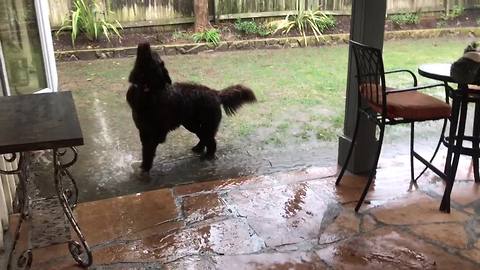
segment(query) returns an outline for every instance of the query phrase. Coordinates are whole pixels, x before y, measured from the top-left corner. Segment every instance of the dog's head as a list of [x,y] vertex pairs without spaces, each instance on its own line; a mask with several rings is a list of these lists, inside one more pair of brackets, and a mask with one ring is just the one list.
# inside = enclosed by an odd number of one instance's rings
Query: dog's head
[[167,84],[171,84],[172,82],[167,69],[165,67],[164,63],[161,59],[159,55],[155,52],[151,50],[149,43],[142,43],[138,45],[137,52],[137,57],[135,62],[134,67],[130,74],[129,79],[131,86],[137,90],[148,92],[149,91],[160,91],[164,89]]

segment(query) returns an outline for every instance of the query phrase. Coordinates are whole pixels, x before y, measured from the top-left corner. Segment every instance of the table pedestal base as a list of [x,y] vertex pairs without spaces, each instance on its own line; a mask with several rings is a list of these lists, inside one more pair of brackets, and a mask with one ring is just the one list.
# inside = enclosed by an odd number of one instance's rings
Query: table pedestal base
[[[68,240],[68,248],[74,260],[82,267],[87,267],[91,265],[93,260],[91,251],[85,239],[73,214],[73,210],[77,204],[78,196],[78,189],[74,179],[68,170],[76,161],[78,155],[76,149],[72,147],[61,151],[53,148],[54,181],[58,199],[64,214],[70,225],[77,235],[78,241],[72,240]],[[28,241],[27,249],[20,254],[14,264],[13,259],[23,222],[32,219],[30,213],[30,198],[28,192],[28,184],[31,180],[29,177],[29,164],[30,162],[28,153],[21,153],[19,157],[17,170],[8,171],[0,171],[0,173],[7,174],[15,174],[19,176],[19,181],[17,189],[17,195],[18,209],[20,213],[20,219],[15,232],[13,245],[9,257],[7,269],[30,269],[33,259],[31,242]],[[15,162],[18,156],[12,153],[12,157],[5,160],[8,162]],[[67,162],[61,161],[66,158],[68,151],[73,156],[71,160]]]

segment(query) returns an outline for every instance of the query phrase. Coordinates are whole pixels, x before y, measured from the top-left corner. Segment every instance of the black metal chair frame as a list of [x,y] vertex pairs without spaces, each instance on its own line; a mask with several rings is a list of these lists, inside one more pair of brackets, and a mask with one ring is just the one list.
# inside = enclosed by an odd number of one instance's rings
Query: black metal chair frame
[[[440,211],[450,212],[450,196],[456,176],[460,155],[472,156],[474,177],[476,183],[480,183],[479,163],[480,155],[480,90],[473,90],[469,89],[468,85],[460,84],[458,90],[453,89],[447,85],[446,88],[450,98],[452,99],[452,113],[451,117],[449,135],[443,138],[442,142],[448,149],[445,165],[444,172],[435,172],[440,176],[447,179],[447,183],[440,207]],[[467,117],[468,103],[475,103],[474,119],[472,136],[465,136],[465,129]],[[463,141],[471,141],[472,147],[463,146]]]
[[[414,123],[423,121],[404,119],[393,119],[388,117],[387,104],[388,95],[396,93],[421,90],[441,86],[445,87],[446,102],[448,103],[447,83],[418,86],[418,82],[414,73],[409,70],[403,69],[388,71],[384,71],[383,59],[381,50],[353,41],[349,41],[354,54],[357,72],[357,87],[358,85],[357,112],[356,121],[351,143],[347,155],[345,162],[336,180],[336,185],[339,185],[347,167],[354,148],[360,123],[360,115],[363,114],[368,119],[377,125],[380,130],[378,141],[379,142],[372,168],[369,173],[368,179],[361,196],[354,210],[358,212],[369,190],[371,184],[375,176],[384,136],[385,126],[410,123],[411,127],[410,132],[410,154],[411,182],[415,184],[418,178],[429,168],[433,169],[435,173],[441,172],[432,165],[433,160],[438,152],[440,146],[444,140],[444,134],[448,118],[428,119],[424,121],[444,120],[439,140],[432,156],[428,162],[414,150]],[[411,75],[413,82],[413,87],[403,89],[387,90],[385,76],[386,74],[403,73]],[[419,175],[415,177],[414,164],[414,157],[426,165]],[[376,101],[376,104],[381,104],[381,114],[374,111],[365,99]],[[362,95],[360,86],[368,86],[367,96]],[[381,88],[381,92],[376,89]],[[375,89],[371,86],[374,85]]]

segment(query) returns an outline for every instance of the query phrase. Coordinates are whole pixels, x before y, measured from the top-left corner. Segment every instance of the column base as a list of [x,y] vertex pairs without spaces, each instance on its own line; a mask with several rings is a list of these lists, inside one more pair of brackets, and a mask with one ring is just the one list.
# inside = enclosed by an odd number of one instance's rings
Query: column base
[[[356,146],[353,150],[353,152],[348,165],[347,170],[352,173],[360,175],[367,174],[369,173],[372,167],[374,160],[375,152],[378,146],[378,142],[375,138],[375,141],[358,143],[360,140],[357,138]],[[339,166],[343,166],[351,143],[351,139],[343,135],[342,134],[339,138],[338,158],[337,162]]]

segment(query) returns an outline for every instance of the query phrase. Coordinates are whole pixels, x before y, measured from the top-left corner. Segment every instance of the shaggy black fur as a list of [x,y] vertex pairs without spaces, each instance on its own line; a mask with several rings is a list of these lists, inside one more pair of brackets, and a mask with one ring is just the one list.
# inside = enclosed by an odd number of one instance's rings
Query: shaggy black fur
[[192,150],[197,153],[203,153],[206,147],[204,158],[211,159],[215,157],[216,147],[215,137],[222,115],[221,108],[222,104],[227,115],[233,115],[245,103],[255,102],[256,98],[252,90],[242,85],[234,85],[219,91],[214,90],[202,85],[191,83],[172,83],[167,69],[157,53],[153,52],[148,43],[138,45],[136,62],[128,80],[131,84],[128,90],[126,98],[132,110],[132,116],[139,133],[142,146],[142,163],[141,168],[145,171],[150,171],[157,146],[165,141],[167,133],[182,125],[191,132],[197,135],[199,142]]

